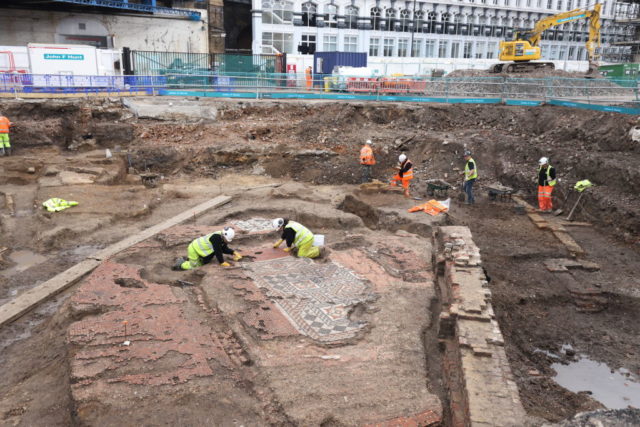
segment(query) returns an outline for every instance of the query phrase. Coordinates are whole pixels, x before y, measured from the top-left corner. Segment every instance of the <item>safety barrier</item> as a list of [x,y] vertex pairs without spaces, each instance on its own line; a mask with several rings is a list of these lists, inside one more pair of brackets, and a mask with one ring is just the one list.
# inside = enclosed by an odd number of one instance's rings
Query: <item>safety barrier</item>
[[518,77],[390,77],[314,76],[312,84],[308,87],[304,74],[233,73],[215,74],[168,74],[160,76],[81,76],[16,74],[0,73],[0,96],[30,97],[47,96],[117,96],[162,95],[241,98],[365,100],[390,101],[465,103],[504,103],[508,105],[534,106],[543,103],[560,104],[577,108],[587,108],[599,110],[636,114],[640,112],[639,84],[635,80],[632,85],[628,79],[620,82],[607,79],[534,78]]

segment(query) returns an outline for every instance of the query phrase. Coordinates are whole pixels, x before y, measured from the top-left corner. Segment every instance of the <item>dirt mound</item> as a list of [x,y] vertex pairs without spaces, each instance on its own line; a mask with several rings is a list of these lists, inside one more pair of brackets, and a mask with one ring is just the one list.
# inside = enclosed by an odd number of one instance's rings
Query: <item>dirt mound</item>
[[[576,78],[585,78],[585,72],[570,72],[562,70],[557,70],[541,69],[530,72],[516,74],[492,73],[488,70],[464,69],[455,70],[445,76],[445,78],[470,77],[502,77],[506,76],[512,78],[542,78],[553,77]],[[594,75],[593,78],[599,78],[603,79],[605,78],[599,75]]]

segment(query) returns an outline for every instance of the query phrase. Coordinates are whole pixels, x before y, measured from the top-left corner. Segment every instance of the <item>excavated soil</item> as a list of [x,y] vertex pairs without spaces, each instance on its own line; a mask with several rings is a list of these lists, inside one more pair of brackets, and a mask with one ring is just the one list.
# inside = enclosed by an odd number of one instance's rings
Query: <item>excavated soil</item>
[[[638,124],[635,117],[557,107],[510,107],[504,106],[270,102],[229,102],[183,101],[193,105],[204,105],[216,111],[216,119],[141,118],[122,106],[119,99],[99,101],[0,101],[0,110],[16,124],[11,136],[16,156],[0,159],[1,250],[0,301],[5,301],[74,264],[86,254],[169,217],[220,192],[231,193],[279,180],[351,187],[361,179],[356,155],[364,139],[372,138],[378,163],[373,169],[374,177],[387,181],[399,152],[406,152],[417,167],[414,194],[424,196],[426,179],[445,179],[456,188],[460,183],[461,153],[470,148],[481,172],[477,193],[495,182],[510,186],[532,202],[536,191],[534,180],[538,157],[549,156],[561,179],[555,194],[558,207],[575,181],[588,178],[597,185],[584,198],[577,220],[591,222],[591,227],[571,228],[570,233],[587,251],[587,258],[601,265],[597,273],[573,272],[571,279],[549,273],[542,264],[543,259],[567,256],[566,249],[547,231],[535,228],[526,216],[515,215],[512,205],[494,203],[481,196],[474,208],[455,203],[447,222],[469,226],[482,252],[508,354],[528,414],[554,422],[601,406],[586,393],[572,393],[553,382],[552,354],[567,362],[576,356],[562,351],[565,344],[614,369],[623,368],[640,375],[637,340],[640,311],[640,283],[634,266],[640,265],[640,168],[640,144],[632,140],[628,132]],[[0,385],[12,393],[0,399],[0,420],[35,425],[44,418],[56,425],[68,424],[74,417],[70,401],[64,332],[71,321],[65,301],[71,293],[66,293],[1,331],[0,361],[10,375],[3,376]],[[406,230],[425,236],[429,231],[413,225],[401,214],[412,202],[398,201],[399,212],[390,212],[388,206],[400,198],[396,193],[361,197],[366,203],[345,199],[342,209],[360,216],[371,229]],[[567,287],[571,281],[586,281],[601,290],[607,301],[604,310],[590,314],[579,310]],[[85,201],[61,215],[44,214],[39,203],[53,196]],[[27,249],[48,259],[22,271],[10,254]],[[297,197],[313,202],[314,193],[306,191]],[[168,99],[153,102],[167,108]],[[275,192],[273,198],[287,198],[286,194]],[[341,224],[347,231],[354,225]]]

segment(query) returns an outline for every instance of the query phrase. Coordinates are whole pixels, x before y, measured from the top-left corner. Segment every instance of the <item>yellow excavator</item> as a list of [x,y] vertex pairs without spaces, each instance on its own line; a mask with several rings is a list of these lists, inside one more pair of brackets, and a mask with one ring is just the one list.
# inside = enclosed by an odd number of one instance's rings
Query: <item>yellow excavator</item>
[[597,62],[598,56],[595,49],[600,46],[600,16],[602,4],[598,3],[591,9],[577,9],[547,17],[537,21],[533,29],[515,30],[513,41],[500,41],[499,56],[500,61],[514,61],[510,63],[500,63],[492,65],[491,72],[498,73],[504,71],[508,73],[519,72],[529,72],[540,69],[554,70],[554,62],[531,62],[541,58],[541,49],[539,45],[543,32],[552,27],[561,25],[581,19],[589,19],[589,36],[586,47],[588,53],[589,67],[588,75],[597,71]]

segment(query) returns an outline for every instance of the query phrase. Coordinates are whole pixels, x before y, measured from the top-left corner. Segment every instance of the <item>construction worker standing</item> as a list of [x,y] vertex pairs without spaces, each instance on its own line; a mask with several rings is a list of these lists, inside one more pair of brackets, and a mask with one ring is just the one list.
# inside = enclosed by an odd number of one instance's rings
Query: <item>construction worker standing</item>
[[413,167],[412,163],[405,154],[401,154],[398,159],[399,161],[398,165],[394,168],[399,172],[392,178],[390,185],[396,186],[398,182],[401,182],[404,189],[404,194],[406,198],[410,197],[409,192],[410,182],[413,178]]
[[553,189],[556,184],[556,173],[555,168],[550,165],[548,157],[543,157],[539,159],[538,178],[538,195],[539,207],[542,212],[548,212],[552,211],[552,193]]
[[297,253],[298,257],[313,258],[317,258],[320,254],[320,247],[313,246],[314,236],[312,232],[304,226],[294,221],[291,221],[285,218],[277,218],[272,221],[273,228],[282,233],[281,235],[281,239],[272,246],[277,249],[283,242],[286,242],[287,246],[284,250],[285,252],[289,252],[294,249],[294,247],[298,249]]
[[6,156],[12,155],[12,149],[10,144],[9,131],[12,124],[7,117],[3,116],[0,112],[0,156],[8,155]]
[[236,261],[242,259],[242,255],[238,252],[228,247],[228,243],[232,241],[235,235],[234,229],[226,226],[223,230],[217,231],[204,236],[199,237],[191,242],[187,249],[188,259],[183,258],[179,258],[173,268],[175,270],[188,270],[196,268],[209,263],[215,256],[219,264],[223,267],[228,267],[231,265],[223,259],[223,254],[234,255],[233,260]]
[[464,176],[463,189],[467,196],[466,204],[475,204],[475,199],[473,193],[473,186],[478,176],[478,172],[476,164],[469,151],[464,152],[465,167],[463,172]]
[[365,144],[360,151],[360,162],[362,169],[362,181],[363,183],[371,181],[371,169],[376,163],[372,148],[372,140],[367,140]]
[[306,68],[305,72],[306,88],[307,90],[311,90],[313,85],[313,80],[312,67],[310,66]]

